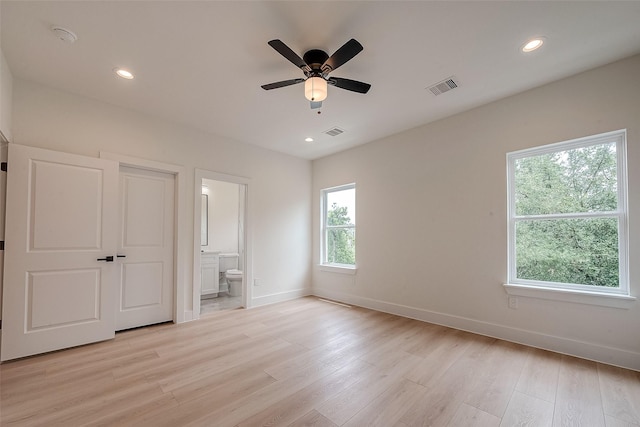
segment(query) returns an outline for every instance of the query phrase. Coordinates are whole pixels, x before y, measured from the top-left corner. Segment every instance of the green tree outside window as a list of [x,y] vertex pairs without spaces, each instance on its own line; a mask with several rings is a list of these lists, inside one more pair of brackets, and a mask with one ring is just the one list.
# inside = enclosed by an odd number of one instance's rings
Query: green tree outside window
[[336,226],[343,226],[348,225],[353,226],[346,206],[339,206],[334,202],[327,211],[327,230],[326,251],[327,263],[333,263],[351,265],[355,265],[355,228],[333,227]]
[[[619,263],[618,220],[616,213],[618,208],[616,143],[612,142],[515,159],[515,215],[520,218],[515,225],[516,278],[520,279],[608,287],[619,287]],[[570,214],[571,218],[562,218],[562,214]],[[605,215],[590,215],[598,212]]]

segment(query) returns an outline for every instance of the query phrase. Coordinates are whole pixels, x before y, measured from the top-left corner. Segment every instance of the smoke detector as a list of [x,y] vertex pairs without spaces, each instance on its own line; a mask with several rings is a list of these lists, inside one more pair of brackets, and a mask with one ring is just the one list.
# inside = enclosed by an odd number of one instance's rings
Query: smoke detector
[[52,26],[51,30],[57,38],[63,41],[63,42],[71,44],[75,42],[78,38],[75,33],[67,29],[60,27],[56,26]]

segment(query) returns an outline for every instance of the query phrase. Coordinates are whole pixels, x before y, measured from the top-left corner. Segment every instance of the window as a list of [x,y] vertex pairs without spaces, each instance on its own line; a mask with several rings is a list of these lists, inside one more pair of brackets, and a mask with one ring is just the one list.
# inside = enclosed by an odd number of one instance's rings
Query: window
[[355,201],[355,184],[341,186],[322,190],[322,258],[321,263],[325,265],[350,268],[355,267],[356,256],[355,245],[356,222]]
[[628,295],[627,263],[626,154],[626,131],[623,130],[510,153],[508,157],[509,283],[515,284],[586,292],[590,293]]

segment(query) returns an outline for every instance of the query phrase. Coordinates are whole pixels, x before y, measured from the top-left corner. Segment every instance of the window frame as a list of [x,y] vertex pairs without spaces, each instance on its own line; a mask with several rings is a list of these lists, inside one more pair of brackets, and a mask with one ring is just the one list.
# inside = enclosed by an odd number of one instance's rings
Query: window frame
[[[629,273],[628,232],[626,129],[619,130],[507,153],[507,174],[508,262],[508,283],[505,287],[508,293],[513,295],[534,296],[538,294],[537,290],[552,291],[558,299],[574,301],[577,294],[600,297],[609,297],[610,301],[630,296]],[[571,219],[578,218],[616,218],[618,222],[618,288],[588,285],[550,282],[517,278],[516,263],[516,225],[519,221]],[[515,162],[520,159],[608,143],[616,143],[617,191],[618,205],[616,211],[531,215],[516,215],[515,204]],[[612,307],[619,303],[614,301]]]
[[327,211],[328,205],[327,200],[330,193],[353,189],[354,191],[354,205],[355,203],[355,196],[356,184],[353,183],[327,188],[321,190],[321,234],[320,267],[324,270],[338,272],[355,272],[356,264],[351,264],[331,263],[327,261],[327,249],[328,231],[331,229],[353,229],[354,238],[356,234],[356,224],[357,222],[355,216],[353,219],[354,224],[350,225],[330,226],[326,223],[328,218]]

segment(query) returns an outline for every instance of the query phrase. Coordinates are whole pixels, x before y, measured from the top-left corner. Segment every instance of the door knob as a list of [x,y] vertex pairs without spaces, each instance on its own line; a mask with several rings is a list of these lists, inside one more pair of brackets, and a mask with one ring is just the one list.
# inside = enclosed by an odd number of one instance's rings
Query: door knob
[[97,261],[112,262],[114,261],[114,256],[107,256],[104,258],[98,258]]

